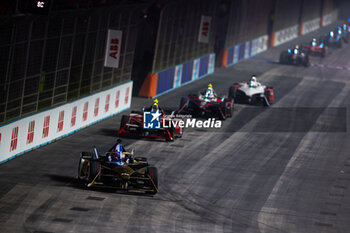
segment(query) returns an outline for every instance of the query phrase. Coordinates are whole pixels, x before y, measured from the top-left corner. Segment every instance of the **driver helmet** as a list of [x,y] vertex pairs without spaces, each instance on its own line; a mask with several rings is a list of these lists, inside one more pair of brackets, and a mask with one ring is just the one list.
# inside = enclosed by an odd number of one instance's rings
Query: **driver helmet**
[[208,86],[208,88],[212,88],[213,87],[211,83],[209,83]]
[[316,46],[316,38],[313,38],[312,41],[312,46]]

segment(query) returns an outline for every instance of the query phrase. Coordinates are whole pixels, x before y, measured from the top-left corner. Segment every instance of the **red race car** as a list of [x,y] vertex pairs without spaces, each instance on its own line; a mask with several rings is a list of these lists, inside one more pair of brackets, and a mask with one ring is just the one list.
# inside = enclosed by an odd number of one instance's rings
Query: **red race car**
[[118,132],[118,136],[131,137],[137,137],[135,138],[141,137],[157,139],[164,139],[167,141],[172,141],[176,138],[182,137],[183,131],[181,127],[176,123],[180,120],[170,115],[166,115],[162,113],[160,117],[160,128],[146,128],[144,122],[144,112],[138,111],[132,111],[130,115],[123,115],[121,121],[120,125],[120,129]]
[[326,56],[328,48],[323,44],[325,43],[318,43],[317,44],[316,39],[313,39],[311,43],[306,43],[301,45],[301,51],[307,54],[312,55],[324,57]]
[[203,91],[197,95],[188,95],[187,97],[183,97],[180,102],[180,108],[178,111],[179,114],[189,114],[193,116],[191,117],[217,118],[224,121],[227,117],[232,117],[234,109],[234,101],[230,98],[224,97],[220,98],[216,96],[212,98],[205,98],[205,91]]

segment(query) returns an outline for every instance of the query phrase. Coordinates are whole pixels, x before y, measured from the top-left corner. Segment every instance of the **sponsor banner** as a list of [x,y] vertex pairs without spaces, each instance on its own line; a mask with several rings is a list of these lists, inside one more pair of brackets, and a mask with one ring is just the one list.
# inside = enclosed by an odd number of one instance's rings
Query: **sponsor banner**
[[208,43],[209,41],[209,37],[211,22],[211,16],[203,16],[201,17],[200,30],[199,28],[198,42],[204,43]]
[[199,78],[199,70],[200,58],[196,59],[195,59],[193,63],[192,76],[192,80],[195,80]]
[[181,86],[181,80],[183,68],[183,66],[181,63],[179,66],[178,64],[175,68],[174,81],[173,87],[176,88],[180,86]]
[[108,32],[106,47],[104,66],[107,67],[118,68],[119,66],[119,60],[121,48],[122,32],[123,31],[109,29]]
[[304,22],[303,22],[302,26],[303,25],[301,33],[303,35],[311,32],[316,30],[320,28],[320,18],[317,18],[315,19]]
[[233,64],[234,64],[238,63],[239,59],[239,45],[236,45],[234,48],[234,53]]
[[321,26],[326,26],[332,23],[333,21],[333,14],[331,13],[328,14],[323,16],[321,23]]
[[215,62],[215,53],[213,53],[209,55],[209,59],[208,64],[209,62],[208,69],[208,74],[212,74],[214,72]]
[[275,46],[277,46],[293,39],[297,38],[298,36],[298,31],[299,27],[298,25],[294,25],[294,26],[275,32],[275,40],[273,44]]
[[257,52],[258,50],[259,40],[258,38],[253,40],[252,39],[251,46],[251,56],[253,56],[257,54],[259,52]]
[[332,22],[335,22],[338,18],[338,10],[334,10],[332,13]]
[[257,39],[258,41],[257,49],[256,53],[260,53],[267,50],[268,48],[268,35],[264,35],[262,36]]
[[251,41],[247,41],[246,43],[245,41],[244,52],[244,59],[246,59],[250,57],[250,51]]
[[109,89],[58,107],[32,115],[0,127],[0,133],[1,137],[0,146],[0,163],[5,161],[20,154],[51,142],[63,136],[65,136],[75,131],[129,108],[131,103],[132,81],[110,89]]

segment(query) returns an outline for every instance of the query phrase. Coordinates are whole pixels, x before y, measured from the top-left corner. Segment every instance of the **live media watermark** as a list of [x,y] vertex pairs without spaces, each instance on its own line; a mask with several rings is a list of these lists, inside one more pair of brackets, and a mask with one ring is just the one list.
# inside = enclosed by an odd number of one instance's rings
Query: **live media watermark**
[[182,115],[178,114],[174,115],[163,115],[158,111],[154,112],[143,112],[143,126],[145,129],[149,129],[172,128],[211,128],[218,129],[222,127],[222,121],[214,118],[202,119],[194,118],[190,115]]

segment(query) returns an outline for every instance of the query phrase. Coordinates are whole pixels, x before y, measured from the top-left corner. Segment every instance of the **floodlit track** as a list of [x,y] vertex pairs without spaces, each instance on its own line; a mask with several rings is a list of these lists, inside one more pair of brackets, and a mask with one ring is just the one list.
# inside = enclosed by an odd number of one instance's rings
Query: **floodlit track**
[[[124,143],[128,148],[135,147],[137,156],[144,156],[159,169],[159,194],[152,196],[139,194],[114,192],[106,190],[85,190],[78,185],[76,178],[80,151],[90,151],[95,144],[100,151],[105,151],[115,142],[121,114],[94,125],[65,138],[0,165],[0,232],[202,232],[260,232],[264,233],[297,232],[313,233],[326,232],[349,232],[350,226],[350,135],[346,123],[350,116],[346,109],[350,104],[350,71],[317,66],[306,68],[275,64],[269,60],[278,58],[280,51],[296,43],[310,40],[312,36],[321,34],[320,30],[258,55],[259,59],[249,59],[229,68],[216,70],[215,74],[159,97],[161,107],[177,109],[181,97],[205,87],[211,81],[218,94],[227,94],[229,85],[237,81],[248,80],[251,75],[256,74],[260,82],[271,84],[275,88],[276,102],[269,108],[235,105],[234,117],[226,120],[221,130],[188,129],[182,138],[171,142],[158,142],[147,140],[124,139]],[[332,49],[326,58],[312,57],[312,63],[333,66],[350,67],[350,45],[345,45],[339,50]],[[150,99],[134,98],[132,108],[138,109],[151,103]]]

